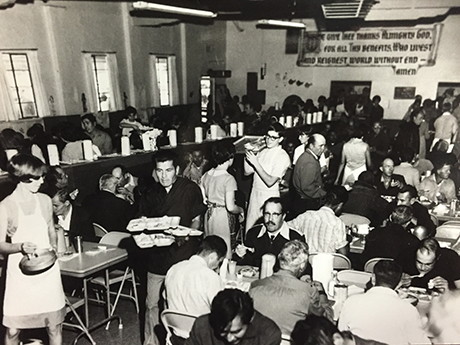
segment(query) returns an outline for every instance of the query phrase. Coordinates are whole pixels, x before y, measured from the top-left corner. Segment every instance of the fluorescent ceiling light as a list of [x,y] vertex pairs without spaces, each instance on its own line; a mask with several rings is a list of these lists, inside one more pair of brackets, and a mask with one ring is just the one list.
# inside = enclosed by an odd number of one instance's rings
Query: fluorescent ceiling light
[[276,26],[293,28],[306,29],[306,25],[303,23],[299,22],[295,22],[278,20],[270,20],[262,19],[264,20],[259,20],[258,23],[260,25],[265,25]]
[[180,7],[173,6],[160,4],[141,1],[133,2],[133,7],[136,9],[150,10],[155,11],[184,15],[196,16],[200,17],[213,18],[217,16],[217,14],[213,12],[209,11]]

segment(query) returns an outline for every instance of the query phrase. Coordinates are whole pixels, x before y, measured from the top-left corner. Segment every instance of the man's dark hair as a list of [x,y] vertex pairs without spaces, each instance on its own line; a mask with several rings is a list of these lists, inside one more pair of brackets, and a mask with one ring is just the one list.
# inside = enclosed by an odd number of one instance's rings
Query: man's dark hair
[[414,118],[420,114],[418,113],[422,113],[424,115],[423,111],[420,107],[419,109],[416,109],[411,112],[410,116],[410,120],[413,121]]
[[372,99],[373,102],[378,102],[378,104],[381,100],[381,97],[379,95],[375,95]]
[[227,326],[236,316],[240,316],[241,322],[246,325],[249,325],[254,314],[254,309],[253,302],[249,294],[237,289],[224,289],[217,294],[212,301],[209,319],[210,325],[215,333],[216,337],[220,338],[220,335]]
[[440,153],[436,155],[435,159],[432,160],[433,165],[435,174],[438,172],[436,171],[442,168],[446,165],[451,165],[451,163],[449,157],[446,153]]
[[176,167],[178,166],[178,156],[175,152],[168,150],[161,150],[152,155],[152,163],[153,161],[155,168],[158,162],[159,163],[163,163],[161,162],[171,161],[173,162],[173,166]]
[[374,174],[370,171],[366,171],[368,170],[361,172],[358,178],[358,182],[359,181],[372,185],[374,185],[374,181],[375,179]]
[[434,253],[436,258],[438,258],[440,254],[440,250],[441,248],[438,241],[435,239],[431,237],[430,237],[421,241],[419,244],[417,251],[432,253]]
[[86,119],[87,119],[92,123],[96,123],[96,119],[94,115],[95,114],[89,113],[82,115],[80,119],[81,122]]
[[391,215],[391,219],[393,223],[397,224],[402,225],[410,221],[413,215],[412,208],[408,206],[404,205],[399,205],[394,209]]
[[219,165],[227,161],[235,156],[236,151],[235,147],[232,143],[224,142],[219,142],[215,144],[214,144],[212,148],[212,156],[215,162]]
[[266,200],[261,208],[262,212],[264,211],[267,204],[270,203],[280,204],[281,206],[281,210],[282,214],[284,214],[286,213],[286,209],[284,203],[283,203],[281,198],[279,197],[270,197],[270,198]]
[[375,278],[376,282],[376,286],[381,286],[388,287],[394,290],[400,281],[402,274],[402,269],[399,264],[392,260],[380,260],[375,264],[374,269]]
[[415,152],[413,148],[407,147],[406,147],[399,152],[399,155],[401,162],[412,162],[415,156]]
[[406,184],[399,192],[400,193],[409,193],[410,199],[416,198],[418,196],[418,192],[416,188],[414,186]]
[[132,107],[133,106],[128,106],[125,110],[125,111],[127,115],[132,114],[136,115],[137,113],[137,112],[136,108]]
[[48,196],[51,198],[57,197],[60,202],[63,203],[66,201],[72,202],[70,201],[72,201],[68,192],[67,189],[63,189],[51,188],[52,189],[48,189],[47,192]]
[[346,203],[348,199],[348,193],[346,189],[342,186],[332,186],[331,190],[326,194],[325,200],[325,204],[331,206],[336,206],[340,204],[341,203]]
[[450,102],[444,102],[442,105],[442,111],[445,112],[450,111],[452,106]]
[[277,132],[280,137],[284,137],[285,133],[285,127],[278,122],[274,123],[268,128],[267,132],[269,131],[273,131]]
[[214,252],[218,255],[219,259],[225,256],[227,252],[227,246],[225,242],[221,237],[214,235],[209,235],[211,236],[206,236],[202,241],[199,247],[197,254],[208,254]]
[[329,320],[325,317],[311,314],[306,316],[306,318],[297,322],[291,334],[291,341],[293,345],[333,345],[333,335],[339,332],[338,328]]
[[304,134],[309,135],[311,134],[312,130],[312,126],[307,124],[305,124],[298,128],[297,133],[298,131],[298,135]]

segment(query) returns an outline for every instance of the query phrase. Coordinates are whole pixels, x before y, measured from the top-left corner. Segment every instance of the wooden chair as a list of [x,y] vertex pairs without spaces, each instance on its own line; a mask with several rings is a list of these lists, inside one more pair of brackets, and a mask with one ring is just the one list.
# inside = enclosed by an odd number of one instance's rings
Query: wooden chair
[[166,341],[166,345],[173,345],[171,341],[171,337],[173,334],[184,339],[190,338],[189,337],[190,332],[197,317],[193,315],[187,313],[166,309],[161,314],[161,319],[165,327],[167,332]]
[[[339,253],[331,253],[333,256],[333,269],[336,270],[348,270],[352,267],[350,259],[344,255]],[[314,256],[318,254],[319,253],[310,253],[309,257],[309,261],[311,265],[312,264],[312,260]]]
[[[133,269],[128,265],[124,270],[117,268],[109,272],[109,286],[120,284],[117,291],[110,291],[110,294],[116,295],[110,316],[113,316],[120,297],[128,298],[134,302],[138,314],[139,312],[139,305],[137,291],[136,277]],[[99,243],[102,245],[105,244],[118,246],[122,240],[131,236],[129,233],[117,232],[113,231],[106,234],[102,237]],[[103,276],[98,276],[91,279],[89,282],[105,289],[105,280]],[[124,293],[122,292],[125,282],[131,282],[131,289],[129,294]],[[109,323],[106,328],[108,330]],[[106,302],[110,304],[110,301]]]
[[375,264],[381,260],[385,260],[392,261],[394,260],[390,258],[382,258],[376,257],[378,258],[373,258],[368,260],[365,264],[364,267],[364,271],[366,272],[373,273],[374,268]]

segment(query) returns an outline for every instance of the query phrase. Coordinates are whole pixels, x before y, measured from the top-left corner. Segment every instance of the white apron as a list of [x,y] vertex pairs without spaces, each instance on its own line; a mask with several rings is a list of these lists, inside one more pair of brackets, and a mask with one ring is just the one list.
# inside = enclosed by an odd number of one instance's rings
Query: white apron
[[[65,301],[58,261],[48,271],[35,275],[24,275],[19,267],[19,263],[23,256],[21,252],[8,255],[8,261],[4,302],[4,315],[13,317],[46,313],[61,310],[65,305]],[[48,233],[48,226],[42,212],[39,202],[38,196],[34,194],[35,204],[35,208],[31,215],[25,215],[21,207],[17,204],[18,214],[18,223],[17,230],[12,239],[12,243],[27,242],[31,242],[36,244],[38,248],[50,248],[50,243]]]

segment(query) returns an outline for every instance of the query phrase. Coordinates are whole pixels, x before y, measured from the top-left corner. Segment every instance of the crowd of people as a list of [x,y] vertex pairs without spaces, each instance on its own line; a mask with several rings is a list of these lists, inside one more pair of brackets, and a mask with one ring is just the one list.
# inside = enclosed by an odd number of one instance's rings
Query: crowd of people
[[[148,179],[135,176],[124,166],[116,165],[100,177],[97,192],[80,200],[77,186],[70,186],[65,170],[58,166],[48,167],[40,145],[52,139],[37,125],[30,136],[41,138],[16,154],[3,166],[15,183],[15,189],[0,204],[0,253],[8,256],[3,323],[7,329],[6,344],[18,344],[20,328],[47,327],[51,345],[61,343],[64,312],[63,291],[58,268],[47,271],[45,275],[23,276],[16,265],[22,254],[31,254],[38,247],[57,247],[57,231],[66,231],[71,243],[77,235],[88,241],[98,241],[92,223],[97,223],[108,231],[125,231],[130,220],[141,217],[180,216],[180,225],[204,231],[204,238],[177,239],[171,246],[142,249],[131,246],[130,261],[139,277],[145,306],[144,345],[159,344],[160,313],[165,307],[198,316],[188,339],[176,339],[177,343],[194,344],[279,344],[282,336],[290,336],[292,344],[429,344],[428,335],[442,339],[460,333],[458,323],[441,324],[430,314],[429,329],[424,330],[418,313],[414,307],[398,299],[395,289],[402,284],[437,290],[442,296],[433,305],[441,319],[459,312],[444,305],[445,300],[457,301],[460,284],[460,258],[454,250],[441,247],[435,238],[436,228],[425,204],[450,202],[456,198],[460,182],[458,170],[456,109],[447,101],[441,104],[441,113],[433,116],[433,101],[415,99],[394,137],[385,129],[379,96],[368,102],[358,99],[352,114],[336,105],[333,111],[341,116],[337,122],[312,126],[305,122],[305,111],[329,110],[324,97],[316,107],[311,100],[304,103],[293,97],[285,101],[281,111],[295,117],[297,136],[289,135],[274,112],[270,116],[249,102],[240,106],[235,98],[239,118],[246,120],[247,130],[264,135],[261,151],[246,150],[241,170],[247,176],[252,176],[252,187],[246,202],[238,202],[239,185],[233,166],[236,151],[233,143],[222,141],[213,144],[211,157],[205,157],[199,149],[192,152],[186,167],[182,172],[177,154],[169,149],[152,153],[153,168]],[[361,269],[368,260],[376,257],[392,259],[375,265],[375,285],[365,293],[347,300],[337,325],[324,285],[311,279],[310,253],[339,253],[351,257],[354,269]],[[277,259],[273,276],[253,282],[248,293],[226,289],[217,271],[224,259],[233,260],[239,264],[260,267],[264,254],[274,254]],[[349,251],[350,233],[340,216],[342,212],[366,217],[374,229],[368,234],[363,254],[352,256]],[[113,152],[110,136],[97,127],[94,115],[88,114],[81,117],[82,128],[100,154]],[[83,139],[75,131],[62,128],[63,156],[80,157],[71,144]],[[135,118],[133,108],[119,126],[130,135],[142,126]],[[3,130],[0,139],[3,149],[5,136],[24,141],[11,131]],[[29,302],[18,303],[26,294]]]

